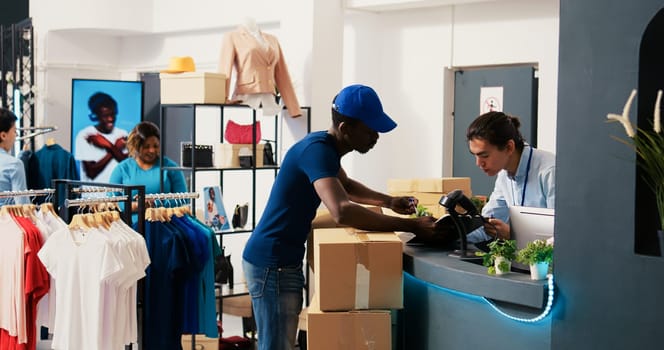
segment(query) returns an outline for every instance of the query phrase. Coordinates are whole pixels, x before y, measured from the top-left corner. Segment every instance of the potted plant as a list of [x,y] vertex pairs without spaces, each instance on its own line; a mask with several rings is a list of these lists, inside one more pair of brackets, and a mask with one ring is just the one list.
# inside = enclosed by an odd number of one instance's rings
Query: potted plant
[[502,275],[510,272],[511,267],[511,263],[516,257],[516,241],[512,240],[496,239],[487,245],[489,249],[489,253],[481,252],[476,252],[476,255],[483,258],[483,265],[488,267],[487,272],[490,274]]
[[545,278],[548,272],[549,266],[553,259],[553,245],[549,244],[543,240],[534,240],[536,241],[529,242],[526,247],[518,251],[516,260],[521,263],[530,265],[531,279],[536,280],[541,280]]
[[637,156],[637,164],[643,171],[643,178],[654,194],[659,218],[658,229],[657,233],[660,241],[660,245],[661,255],[664,256],[664,167],[661,160],[664,152],[664,134],[662,133],[660,109],[662,94],[662,90],[658,90],[655,105],[653,116],[653,131],[638,128],[634,128],[629,119],[629,114],[631,106],[637,92],[633,89],[624,107],[622,115],[610,113],[606,117],[611,121],[619,121],[623,126],[629,139],[614,138],[624,143],[633,149]]

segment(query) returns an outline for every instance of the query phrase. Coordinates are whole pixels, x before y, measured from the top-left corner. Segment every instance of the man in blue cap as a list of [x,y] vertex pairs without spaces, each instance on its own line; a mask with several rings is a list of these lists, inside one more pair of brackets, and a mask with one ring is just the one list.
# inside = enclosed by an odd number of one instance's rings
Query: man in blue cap
[[259,337],[259,350],[288,350],[294,348],[298,319],[303,300],[304,277],[302,263],[305,252],[305,244],[318,208],[322,200],[337,224],[366,230],[381,231],[407,231],[422,237],[429,237],[435,234],[435,226],[433,217],[405,218],[385,215],[371,211],[359,204],[365,204],[389,208],[398,213],[413,214],[418,201],[410,197],[394,197],[375,191],[348,177],[340,162],[342,156],[352,151],[365,153],[375,146],[381,133],[388,132],[396,127],[396,123],[384,112],[379,97],[372,88],[362,85],[352,85],[343,88],[334,99],[332,106],[332,125],[329,130],[311,133],[291,147],[284,158],[269,197],[265,211],[248,241],[243,252],[243,268],[251,296]]

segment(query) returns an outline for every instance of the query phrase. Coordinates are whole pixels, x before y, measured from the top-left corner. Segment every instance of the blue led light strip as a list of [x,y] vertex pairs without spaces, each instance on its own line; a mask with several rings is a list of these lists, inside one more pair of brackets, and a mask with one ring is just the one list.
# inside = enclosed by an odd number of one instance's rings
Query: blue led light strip
[[533,318],[521,318],[510,315],[506,313],[500,309],[493,303],[488,299],[483,297],[483,299],[495,310],[500,314],[510,319],[521,322],[530,323],[538,322],[544,318],[550,313],[552,306],[554,298],[554,293],[553,274],[548,274],[548,284],[547,282],[548,290],[548,296],[547,303],[545,308],[540,315]]

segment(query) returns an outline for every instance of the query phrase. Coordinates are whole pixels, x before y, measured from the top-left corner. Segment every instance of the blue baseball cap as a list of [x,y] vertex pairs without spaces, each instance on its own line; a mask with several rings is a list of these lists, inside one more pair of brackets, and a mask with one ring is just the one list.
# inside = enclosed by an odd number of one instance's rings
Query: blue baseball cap
[[345,87],[338,94],[333,102],[333,108],[339,113],[347,117],[360,120],[370,128],[377,132],[383,133],[388,132],[395,128],[397,125],[388,115],[384,113],[382,105],[378,96],[372,88],[364,85],[357,84]]

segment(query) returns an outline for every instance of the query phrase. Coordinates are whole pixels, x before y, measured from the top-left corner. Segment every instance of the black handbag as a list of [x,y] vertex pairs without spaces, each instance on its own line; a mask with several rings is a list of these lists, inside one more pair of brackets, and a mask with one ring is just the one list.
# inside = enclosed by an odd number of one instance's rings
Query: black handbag
[[240,206],[241,205],[236,205],[233,215],[231,223],[232,223],[233,228],[242,228],[246,225],[248,216],[248,205],[246,202],[244,205]]
[[272,147],[270,142],[266,142],[263,149],[263,165],[266,166],[272,166],[276,165],[276,161],[275,161]]
[[221,255],[215,257],[214,263],[215,283],[222,284],[228,283],[231,289],[233,285],[233,267],[231,263],[231,255],[225,255],[225,247],[223,246]]

